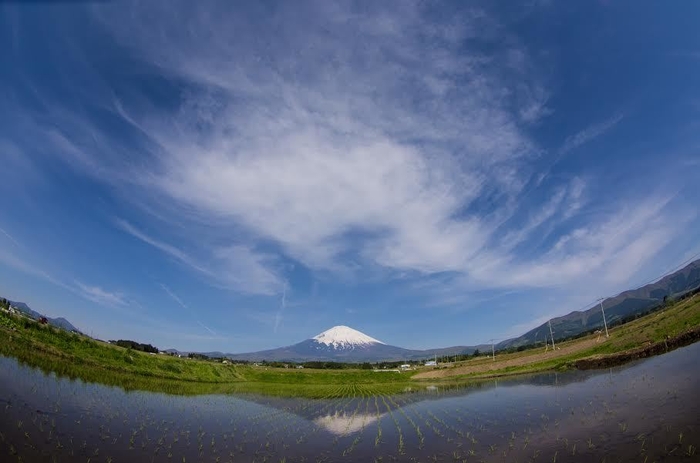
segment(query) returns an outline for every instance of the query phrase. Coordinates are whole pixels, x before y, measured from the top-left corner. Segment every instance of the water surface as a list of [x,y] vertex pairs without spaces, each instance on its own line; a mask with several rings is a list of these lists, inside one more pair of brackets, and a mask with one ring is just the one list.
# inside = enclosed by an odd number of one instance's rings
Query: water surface
[[604,371],[550,373],[450,388],[425,385],[402,394],[339,398],[324,400],[275,398],[255,395],[218,395],[187,397],[126,390],[55,377],[0,356],[0,461],[166,462],[395,461],[586,461],[700,461],[700,369],[700,342],[661,356]]

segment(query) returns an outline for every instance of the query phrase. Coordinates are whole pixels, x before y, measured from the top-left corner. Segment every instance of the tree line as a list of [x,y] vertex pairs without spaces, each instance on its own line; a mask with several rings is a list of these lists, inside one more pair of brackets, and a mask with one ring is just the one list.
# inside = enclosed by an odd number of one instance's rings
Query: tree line
[[122,347],[149,353],[159,353],[159,349],[149,344],[144,344],[129,340],[110,340],[109,343]]

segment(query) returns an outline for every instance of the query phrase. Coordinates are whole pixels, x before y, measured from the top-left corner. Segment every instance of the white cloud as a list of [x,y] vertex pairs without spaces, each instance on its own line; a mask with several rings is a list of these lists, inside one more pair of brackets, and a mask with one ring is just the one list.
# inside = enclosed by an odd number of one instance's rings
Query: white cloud
[[122,306],[129,305],[125,299],[123,294],[119,292],[112,292],[96,286],[87,285],[79,281],[75,281],[78,293],[85,298],[99,304],[112,307],[117,306]]
[[[561,236],[549,250],[539,258],[529,262],[514,262],[509,271],[496,280],[507,286],[529,286],[540,287],[555,286],[574,282],[581,277],[596,278],[601,271],[604,276],[603,281],[610,283],[625,281],[670,241],[677,231],[679,227],[671,227],[666,221],[662,210],[670,203],[672,196],[660,196],[650,198],[639,203],[613,209],[604,220],[572,231]],[[474,273],[476,277],[485,284],[497,277],[490,268],[484,271]]]
[[211,257],[202,264],[186,253],[174,246],[149,236],[122,219],[118,219],[114,221],[119,228],[140,240],[150,245],[181,262],[202,274],[214,285],[244,293],[270,295],[280,293],[283,283],[273,268],[276,264],[275,258],[267,254],[255,252],[247,247],[238,245],[213,248]]
[[622,114],[618,114],[605,121],[598,123],[592,125],[567,138],[560,149],[560,153],[564,154],[581,146],[603,135],[615,127],[624,117]]
[[287,305],[286,298],[286,294],[287,285],[285,281],[281,298],[280,307],[275,316],[273,332],[276,333],[279,327],[279,326],[283,319],[283,315]]
[[[511,250],[519,244],[531,237],[532,233],[562,210],[562,204],[567,194],[566,189],[562,188],[554,192],[547,202],[542,205],[535,213],[530,216],[526,223],[506,234],[502,239],[502,245],[504,249]],[[567,208],[568,212],[572,208]]]
[[272,295],[282,292],[285,284],[274,269],[277,258],[271,255],[254,251],[244,246],[236,245],[217,249],[215,253],[214,269],[212,271],[222,282],[225,286],[234,288],[238,291],[246,293]]
[[201,266],[186,254],[176,247],[164,242],[155,239],[142,232],[123,219],[116,219],[115,224],[124,231],[144,242],[154,247],[187,265],[203,273],[208,273],[208,271]]
[[19,257],[8,249],[0,248],[0,263],[29,275],[45,279],[46,280],[58,285],[63,286],[63,284],[41,269],[31,264],[27,259]]
[[[186,206],[198,220],[209,220],[225,226],[241,227],[252,236],[279,244],[285,254],[313,268],[339,271],[353,267],[352,258],[399,270],[430,272],[464,269],[469,259],[487,243],[494,224],[463,212],[481,195],[515,196],[527,180],[517,166],[532,144],[518,126],[518,115],[511,115],[511,107],[520,100],[503,90],[511,79],[525,84],[535,99],[544,100],[544,93],[528,73],[528,53],[511,42],[503,50],[504,56],[517,56],[516,65],[504,68],[475,50],[468,54],[454,33],[461,30],[461,39],[483,35],[483,27],[500,27],[483,12],[469,11],[453,21],[461,26],[443,30],[422,20],[421,11],[409,8],[402,14],[361,16],[336,6],[321,19],[312,14],[304,28],[282,28],[272,52],[246,34],[247,26],[194,11],[183,19],[168,11],[159,11],[157,17],[169,19],[158,25],[133,23],[127,30],[111,15],[102,17],[117,38],[205,91],[190,91],[177,117],[165,119],[139,113],[120,102],[118,112],[157,144],[157,168],[135,176],[139,184],[155,186],[164,196]],[[188,32],[202,28],[210,32],[206,41]],[[303,53],[303,59],[289,61],[287,54],[296,50]],[[530,98],[523,110],[533,112]],[[187,28],[180,27],[180,19],[191,23]],[[434,43],[427,52],[424,40]],[[160,27],[165,35],[151,33]],[[324,32],[331,23],[333,34]]]
[[103,305],[111,307],[120,306],[124,307],[130,305],[137,304],[133,301],[127,300],[123,294],[119,292],[111,292],[100,287],[88,285],[76,280],[71,284],[65,282],[32,263],[26,255],[20,257],[12,253],[4,251],[0,248],[0,263],[4,264],[19,271],[47,281],[52,284],[71,292],[87,300]]
[[[677,228],[656,222],[666,214],[662,207],[653,209],[656,216],[642,213],[656,198],[611,200],[607,213],[587,214],[584,223],[574,222],[592,196],[582,178],[551,180],[550,197],[534,207],[525,202],[523,188],[536,176],[531,163],[542,152],[526,130],[549,113],[547,86],[529,52],[487,13],[473,9],[456,13],[444,24],[428,23],[418,3],[387,14],[380,4],[370,15],[325,2],[308,11],[304,5],[285,6],[271,18],[251,12],[213,11],[194,5],[186,11],[151,2],[128,6],[98,5],[92,11],[115,39],[180,87],[171,89],[177,109],[154,109],[147,95],[111,100],[113,112],[139,131],[138,163],[128,163],[120,140],[102,133],[93,120],[75,115],[60,118],[69,122],[44,134],[69,163],[117,187],[127,198],[130,192],[167,218],[206,233],[191,233],[186,251],[118,219],[119,228],[205,276],[212,284],[245,293],[271,295],[286,291],[281,261],[289,257],[314,271],[363,274],[378,267],[395,276],[455,272],[459,286],[521,287],[569,284],[591,271],[618,261],[617,275],[627,274],[644,260],[632,258],[639,253],[650,255],[670,240]],[[608,132],[623,119],[620,114],[568,137],[558,152],[560,156]],[[542,251],[535,257],[519,255],[518,246],[536,241]],[[488,41],[492,52],[485,56],[470,40]],[[102,140],[99,153],[86,141]],[[543,238],[562,234],[557,243],[547,243]],[[518,215],[527,206],[532,212]]]

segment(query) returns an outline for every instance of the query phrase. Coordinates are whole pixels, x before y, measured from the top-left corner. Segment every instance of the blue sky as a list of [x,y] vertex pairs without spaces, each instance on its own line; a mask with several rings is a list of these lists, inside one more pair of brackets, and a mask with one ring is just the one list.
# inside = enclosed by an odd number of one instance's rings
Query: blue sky
[[606,2],[468,2],[248,2],[226,2],[2,3],[0,14],[0,293],[52,316],[64,316],[86,332],[103,339],[126,338],[185,350],[243,352],[291,344],[343,323],[391,344],[413,348],[474,344],[516,335],[552,317],[588,307],[596,300],[656,278],[699,252],[700,152],[700,3]]

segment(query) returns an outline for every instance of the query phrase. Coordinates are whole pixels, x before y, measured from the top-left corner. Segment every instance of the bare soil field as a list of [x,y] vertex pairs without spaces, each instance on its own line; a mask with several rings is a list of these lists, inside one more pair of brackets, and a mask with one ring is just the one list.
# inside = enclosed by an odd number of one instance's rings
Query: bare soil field
[[[445,369],[436,369],[419,373],[411,377],[414,379],[428,379],[441,378],[478,373],[486,373],[499,371],[511,367],[518,367],[566,356],[581,351],[587,350],[599,344],[596,338],[587,338],[582,340],[570,342],[557,346],[556,350],[549,349],[548,351],[540,350],[540,353],[527,353],[524,355],[508,354],[498,358],[494,361],[490,359],[465,362],[461,365]],[[606,342],[603,336],[599,342]]]
[[600,334],[593,334],[577,339],[556,343],[556,350],[540,348],[505,354],[496,354],[495,360],[485,355],[449,366],[422,371],[412,376],[413,380],[436,380],[460,376],[483,377],[498,376],[563,368],[600,368],[653,355],[662,354],[670,350],[687,345],[700,339],[700,298],[694,296],[663,309],[610,329],[610,338]]

